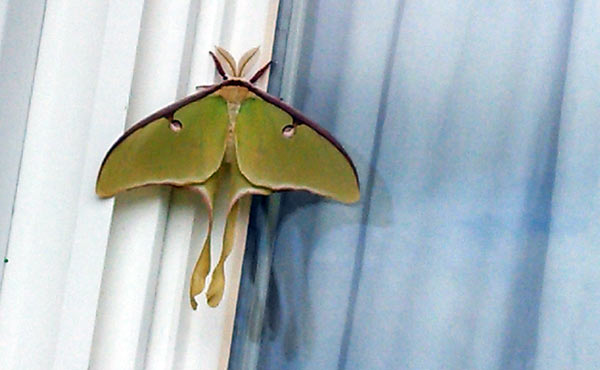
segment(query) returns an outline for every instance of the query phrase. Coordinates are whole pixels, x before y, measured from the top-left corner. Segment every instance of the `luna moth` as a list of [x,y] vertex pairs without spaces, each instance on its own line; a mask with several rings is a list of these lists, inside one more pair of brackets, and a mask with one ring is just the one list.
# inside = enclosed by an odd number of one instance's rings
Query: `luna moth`
[[262,67],[249,80],[243,79],[252,59],[257,55],[258,48],[250,49],[237,61],[224,49],[217,47],[215,53],[209,52],[223,81],[214,85],[202,87],[196,92],[153,113],[128,129],[109,149],[100,168],[96,185],[96,193],[103,198],[131,189],[149,185],[167,185],[186,188],[200,195],[208,210],[208,228],[205,240],[191,277],[189,296],[192,308],[198,307],[195,297],[203,291],[211,266],[210,245],[214,204],[217,193],[228,183],[226,198],[228,206],[221,255],[212,273],[211,281],[206,293],[208,306],[216,307],[222,299],[225,284],[224,265],[233,245],[235,223],[239,214],[238,200],[251,194],[267,195],[273,192],[287,190],[304,190],[347,203],[357,202],[360,196],[357,172],[348,154],[330,133],[281,100],[257,88],[254,84],[268,69],[271,62]]

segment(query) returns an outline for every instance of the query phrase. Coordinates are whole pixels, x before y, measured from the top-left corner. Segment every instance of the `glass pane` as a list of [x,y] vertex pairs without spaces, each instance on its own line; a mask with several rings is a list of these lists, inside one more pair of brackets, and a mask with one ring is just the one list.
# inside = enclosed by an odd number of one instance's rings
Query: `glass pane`
[[[266,200],[255,205],[252,234],[240,300],[248,305],[239,307],[231,368],[286,369],[340,369],[531,368],[535,359],[546,255],[550,238],[550,218],[556,169],[558,136],[573,8],[568,3],[543,6],[514,2],[483,5],[478,2],[430,1],[350,1],[323,0],[292,3],[306,11],[300,31],[292,24],[285,57],[299,50],[296,77],[284,69],[281,87],[291,78],[294,105],[334,134],[354,159],[361,181],[361,202],[346,206],[301,191],[282,195],[277,228],[268,236]],[[267,292],[263,323],[247,312],[264,288]],[[242,361],[248,352],[255,351],[256,367]],[[272,257],[260,247],[273,239]],[[269,275],[268,283],[256,284],[261,272]],[[266,270],[261,263],[273,263]]]

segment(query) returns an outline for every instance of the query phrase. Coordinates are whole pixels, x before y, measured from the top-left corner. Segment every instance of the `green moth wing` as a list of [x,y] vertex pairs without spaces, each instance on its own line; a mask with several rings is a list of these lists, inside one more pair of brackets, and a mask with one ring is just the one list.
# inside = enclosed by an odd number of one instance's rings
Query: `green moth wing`
[[207,208],[209,221],[207,233],[202,250],[194,269],[190,284],[190,296],[193,309],[197,306],[194,297],[204,289],[206,278],[210,270],[210,234],[213,223],[214,198],[220,184],[222,176],[220,169],[225,155],[229,116],[227,101],[221,96],[213,93],[219,91],[219,86],[215,85],[209,89],[199,92],[170,105],[149,116],[126,131],[109,150],[100,169],[96,185],[96,193],[102,197],[108,197],[125,190],[153,184],[164,184],[183,186],[201,195]]
[[219,95],[208,95],[214,91],[210,89],[190,96],[159,111],[140,122],[124,133],[109,151],[104,160],[97,179],[96,192],[102,197],[109,197],[121,191],[152,184],[167,184],[179,186],[202,183],[215,173],[220,166],[225,152],[225,145],[229,120],[227,102]]
[[338,142],[325,130],[288,105],[248,84],[247,88],[254,93],[241,103],[235,128],[236,148],[237,158],[241,172],[252,184],[274,190],[307,190],[346,203],[356,202],[360,198],[358,177],[352,161]]

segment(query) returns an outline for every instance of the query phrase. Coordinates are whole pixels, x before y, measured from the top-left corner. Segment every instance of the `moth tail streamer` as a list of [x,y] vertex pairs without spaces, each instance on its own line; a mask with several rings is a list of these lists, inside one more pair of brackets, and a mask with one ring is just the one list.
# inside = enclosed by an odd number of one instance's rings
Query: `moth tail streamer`
[[220,258],[213,271],[210,285],[206,293],[208,305],[212,307],[218,306],[222,299],[224,293],[225,279],[224,265],[227,258],[231,253],[233,247],[235,235],[236,224],[239,217],[239,201],[236,201],[229,211],[226,221],[223,239],[222,250]]
[[195,265],[190,281],[190,303],[193,310],[196,310],[198,305],[195,299],[196,296],[202,292],[205,287],[205,282],[211,267],[211,234],[213,226],[214,214],[214,200],[215,194],[220,182],[221,172],[217,171],[210,179],[203,184],[188,187],[188,189],[201,195],[207,210],[208,225],[206,235],[201,252]]
[[210,216],[207,233],[203,245],[201,253],[195,265],[190,284],[190,302],[193,310],[197,309],[198,304],[195,299],[195,297],[202,292],[205,286],[205,281],[210,269],[211,264],[210,245],[210,239],[212,228],[212,216]]

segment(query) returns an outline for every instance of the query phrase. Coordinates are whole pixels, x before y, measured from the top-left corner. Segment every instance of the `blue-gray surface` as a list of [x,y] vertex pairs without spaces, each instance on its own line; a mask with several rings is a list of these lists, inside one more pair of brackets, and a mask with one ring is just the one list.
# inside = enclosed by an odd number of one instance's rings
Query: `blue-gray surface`
[[261,338],[258,369],[599,369],[600,365],[600,0],[540,1],[357,0],[340,6],[339,0],[321,0],[311,5],[312,23],[308,24],[296,105],[337,136],[355,161],[362,183],[362,202],[347,207],[304,193],[289,193],[283,197],[280,223],[277,231],[265,320]]

